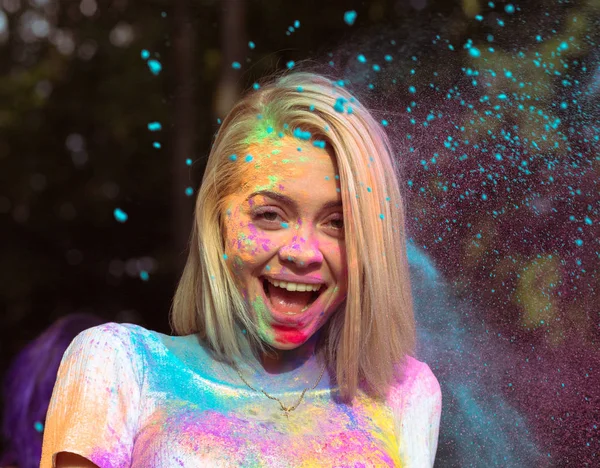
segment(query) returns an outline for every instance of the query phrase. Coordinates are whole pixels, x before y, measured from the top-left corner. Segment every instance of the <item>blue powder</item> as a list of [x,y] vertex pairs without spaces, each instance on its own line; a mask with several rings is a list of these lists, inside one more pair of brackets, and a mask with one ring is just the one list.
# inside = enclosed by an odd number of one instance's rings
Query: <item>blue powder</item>
[[344,14],[344,21],[347,25],[352,26],[354,23],[357,17],[357,15],[356,11],[350,10],[352,11],[346,11]]
[[293,136],[299,139],[304,140],[310,140],[311,136],[311,133],[308,131],[303,131],[299,128],[296,128],[293,133]]
[[160,62],[155,59],[151,59],[147,61],[147,64],[150,70],[154,75],[158,75],[161,71],[162,70],[162,66]]
[[344,111],[344,104],[348,102],[345,98],[341,97],[340,97],[338,98],[337,98],[335,103],[333,107],[336,112],[343,113]]
[[469,49],[469,53],[472,57],[477,58],[481,56],[481,52],[476,48],[474,47],[470,47]]
[[116,208],[114,211],[114,216],[117,221],[123,223],[127,221],[128,217],[128,216],[124,211],[119,208]]

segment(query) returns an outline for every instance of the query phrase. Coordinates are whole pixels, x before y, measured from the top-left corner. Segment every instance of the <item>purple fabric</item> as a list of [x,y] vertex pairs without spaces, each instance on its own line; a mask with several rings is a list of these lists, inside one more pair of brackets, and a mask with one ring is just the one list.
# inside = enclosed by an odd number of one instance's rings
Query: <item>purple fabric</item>
[[4,418],[2,422],[2,430],[5,441],[5,450],[0,457],[0,466],[13,465],[23,468],[38,467],[40,462],[43,430],[43,426],[60,362],[65,351],[71,342],[81,331],[106,322],[93,314],[72,314],[58,320],[38,337],[24,348],[13,360],[4,379],[3,387],[4,405]]

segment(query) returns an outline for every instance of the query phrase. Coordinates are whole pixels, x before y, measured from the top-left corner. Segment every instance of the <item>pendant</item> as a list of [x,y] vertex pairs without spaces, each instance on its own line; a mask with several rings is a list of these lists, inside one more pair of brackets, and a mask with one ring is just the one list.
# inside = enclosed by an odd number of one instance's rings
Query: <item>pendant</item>
[[289,420],[289,414],[291,411],[291,409],[292,408],[281,405],[281,408],[285,415],[287,420]]

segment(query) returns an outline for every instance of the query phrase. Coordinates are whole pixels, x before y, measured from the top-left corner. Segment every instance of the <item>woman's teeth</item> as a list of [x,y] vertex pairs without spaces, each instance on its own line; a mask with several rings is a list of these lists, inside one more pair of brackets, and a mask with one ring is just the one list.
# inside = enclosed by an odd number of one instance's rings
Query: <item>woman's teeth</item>
[[274,286],[279,287],[285,289],[289,291],[297,291],[301,292],[310,291],[319,291],[322,285],[320,284],[312,284],[296,283],[274,280],[268,279],[267,277],[267,281]]
[[[269,286],[273,286],[285,289],[289,291],[298,291],[302,292],[309,291],[318,292],[309,302],[306,306],[301,309],[300,313],[304,312],[310,308],[316,300],[320,294],[319,292],[323,284],[309,284],[286,282],[285,281],[273,280],[263,276],[265,283],[263,286],[265,291],[266,296],[270,298],[270,294],[268,291],[267,283]],[[290,312],[286,312],[285,315],[296,315],[297,313]]]

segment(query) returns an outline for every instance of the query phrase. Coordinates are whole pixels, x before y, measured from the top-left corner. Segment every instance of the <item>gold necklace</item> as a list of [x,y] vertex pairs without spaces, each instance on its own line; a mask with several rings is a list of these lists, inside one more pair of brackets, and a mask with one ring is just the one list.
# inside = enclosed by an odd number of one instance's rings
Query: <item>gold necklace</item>
[[[309,388],[305,388],[302,393],[296,404],[292,406],[285,406],[281,400],[268,394],[267,392],[261,389],[260,391],[269,399],[277,401],[280,405],[281,409],[284,413],[287,419],[289,420],[289,413],[297,408],[302,401],[306,392],[310,389]],[[256,392],[260,392],[249,384],[242,375],[236,366],[236,371],[244,383],[251,389]],[[326,365],[324,365],[321,373],[315,385],[309,390],[313,390],[319,383],[324,373]]]

